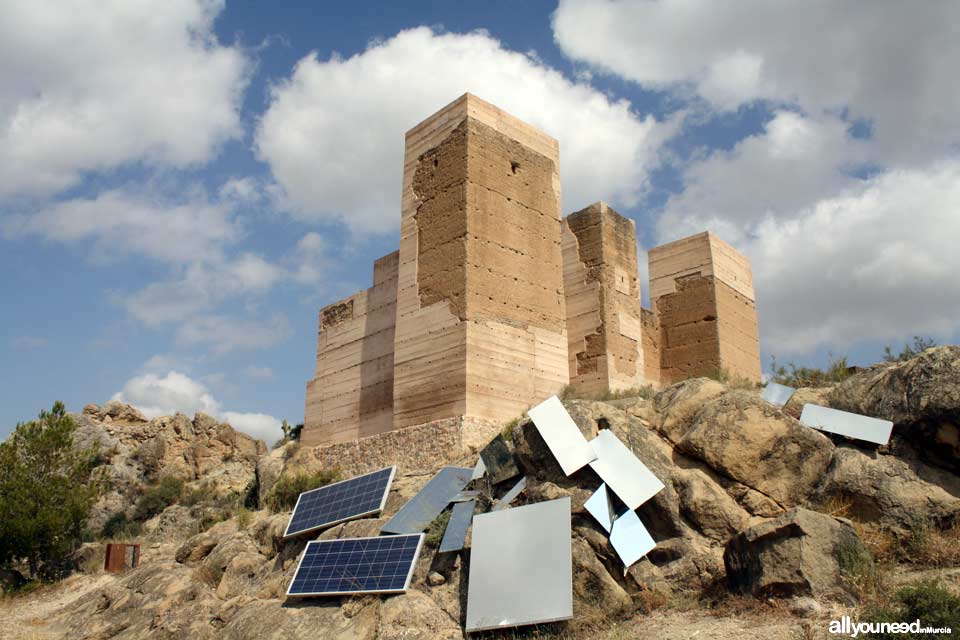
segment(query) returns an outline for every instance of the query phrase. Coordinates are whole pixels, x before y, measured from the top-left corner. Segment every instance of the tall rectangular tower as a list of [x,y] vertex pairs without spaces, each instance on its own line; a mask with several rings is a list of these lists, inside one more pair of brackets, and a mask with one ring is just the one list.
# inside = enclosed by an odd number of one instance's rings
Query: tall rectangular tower
[[688,378],[720,371],[756,382],[761,378],[758,329],[753,283],[749,260],[732,247],[709,232],[706,232],[651,249],[649,255],[650,299],[660,327],[661,380],[664,385]]
[[447,417],[465,416],[495,420],[511,419],[568,383],[567,344],[562,276],[559,153],[557,141],[473,95],[466,94],[406,133],[394,356],[393,428],[401,428]]
[[642,321],[637,263],[635,222],[622,216],[602,201],[565,217],[563,231],[564,285],[567,311],[568,350],[571,386],[589,393],[601,393],[640,387],[645,384],[642,338]]

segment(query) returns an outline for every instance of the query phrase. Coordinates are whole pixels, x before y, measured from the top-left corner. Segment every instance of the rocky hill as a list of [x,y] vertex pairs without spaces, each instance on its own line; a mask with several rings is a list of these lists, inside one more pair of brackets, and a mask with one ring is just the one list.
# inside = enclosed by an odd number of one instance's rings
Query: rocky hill
[[[515,505],[569,496],[573,504],[574,621],[512,632],[506,637],[777,637],[796,632],[815,638],[831,620],[882,604],[903,581],[934,577],[956,590],[960,576],[960,347],[939,347],[904,363],[876,365],[833,387],[799,390],[783,409],[764,402],[756,389],[734,389],[704,377],[674,385],[649,398],[565,401],[567,409],[587,438],[610,428],[667,486],[637,511],[658,545],[625,573],[605,533],[582,508],[601,480],[587,467],[567,478],[532,425],[523,419],[505,430],[528,486]],[[144,546],[141,567],[119,576],[102,573],[102,543],[84,545],[80,571],[63,583],[23,597],[0,600],[5,637],[44,638],[462,638],[470,554],[438,554],[432,541],[421,555],[411,589],[405,595],[285,601],[283,593],[307,540],[281,540],[290,512],[272,513],[262,505],[277,479],[318,469],[316,460],[295,442],[268,453],[265,446],[204,415],[146,419],[130,406],[110,402],[103,407],[88,405],[79,417],[79,444],[99,442],[109,465],[111,487],[95,508],[90,527],[97,530],[119,513],[132,517],[139,496],[167,476],[185,482],[179,501],[143,522],[138,538]],[[802,403],[814,402],[895,421],[890,445],[879,447],[834,437],[798,423]],[[401,465],[382,516],[349,522],[321,532],[320,539],[373,535],[436,471]],[[472,467],[475,453],[459,462]]]

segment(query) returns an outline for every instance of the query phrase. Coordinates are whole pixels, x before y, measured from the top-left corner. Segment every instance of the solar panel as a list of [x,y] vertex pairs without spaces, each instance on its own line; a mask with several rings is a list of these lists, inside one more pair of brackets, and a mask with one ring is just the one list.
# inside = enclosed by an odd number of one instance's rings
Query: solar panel
[[611,543],[623,562],[626,568],[628,568],[649,552],[655,548],[656,544],[634,511],[629,510],[614,520],[610,537]]
[[632,510],[637,508],[665,487],[663,483],[636,457],[632,451],[621,442],[611,430],[605,428],[589,443],[598,458],[590,463],[591,467],[617,496]]
[[453,506],[450,518],[439,548],[439,552],[445,552],[458,551],[464,547],[467,532],[473,517],[476,501],[473,500],[465,502],[458,502]]
[[781,407],[785,405],[796,390],[794,388],[772,382],[769,382],[763,390],[761,394],[762,399],[776,406]]
[[583,505],[586,509],[608,533],[610,533],[615,516],[613,507],[606,484],[602,483],[599,487]]
[[570,497],[477,515],[473,518],[473,527],[465,630],[469,632],[571,619],[573,614]]
[[409,586],[415,565],[420,553],[424,534],[390,536],[313,541],[307,544],[287,591],[288,596],[294,597],[375,593],[403,593]]
[[383,510],[396,469],[395,465],[382,469],[302,493],[300,495],[284,534],[285,538],[310,532],[342,522],[378,513]]
[[579,429],[556,396],[552,396],[527,412],[542,437],[564,472],[568,476],[597,458]]
[[816,429],[882,445],[888,444],[892,431],[893,423],[889,421],[847,412],[812,404],[805,404],[801,413],[800,422],[805,425]]
[[381,528],[381,533],[402,534],[415,533],[425,530],[437,515],[439,515],[466,485],[470,480],[473,469],[448,466],[442,469]]
[[526,487],[526,477],[522,477],[496,504],[492,510],[495,511],[507,508],[510,504]]

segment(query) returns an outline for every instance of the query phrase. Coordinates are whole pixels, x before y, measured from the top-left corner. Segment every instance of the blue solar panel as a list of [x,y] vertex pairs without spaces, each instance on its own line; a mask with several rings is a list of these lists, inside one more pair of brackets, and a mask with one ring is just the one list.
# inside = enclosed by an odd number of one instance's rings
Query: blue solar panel
[[408,588],[425,534],[404,535],[315,541],[308,542],[286,594],[293,597],[368,593],[402,593]]
[[309,532],[349,520],[381,512],[385,503],[397,467],[393,466],[302,493],[299,498],[284,534],[284,538]]

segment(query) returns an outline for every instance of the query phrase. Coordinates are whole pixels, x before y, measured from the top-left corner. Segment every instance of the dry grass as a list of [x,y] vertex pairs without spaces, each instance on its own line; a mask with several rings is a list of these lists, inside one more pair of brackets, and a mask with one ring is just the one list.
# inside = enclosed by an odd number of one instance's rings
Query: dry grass
[[222,571],[206,565],[200,565],[193,570],[193,576],[195,580],[207,585],[212,589],[216,589],[218,586],[223,575]]
[[901,558],[906,562],[939,568],[960,566],[960,522],[947,529],[940,529],[927,522],[920,522],[913,526],[909,537],[902,541]]

